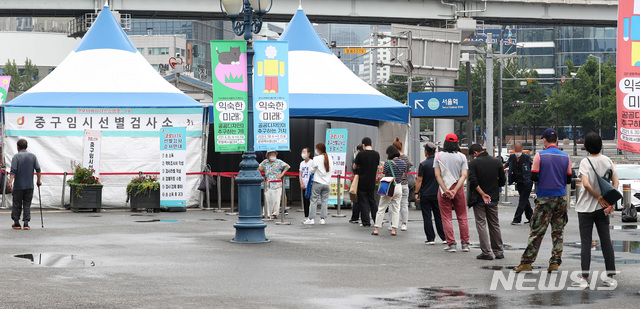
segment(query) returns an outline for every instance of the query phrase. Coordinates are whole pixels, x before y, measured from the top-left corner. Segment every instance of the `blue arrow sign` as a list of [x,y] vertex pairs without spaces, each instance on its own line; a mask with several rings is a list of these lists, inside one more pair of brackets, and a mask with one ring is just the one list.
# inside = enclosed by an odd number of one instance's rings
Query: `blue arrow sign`
[[409,104],[412,109],[412,117],[415,118],[440,117],[467,117],[469,112],[468,105],[468,92],[423,92],[421,93],[409,93]]

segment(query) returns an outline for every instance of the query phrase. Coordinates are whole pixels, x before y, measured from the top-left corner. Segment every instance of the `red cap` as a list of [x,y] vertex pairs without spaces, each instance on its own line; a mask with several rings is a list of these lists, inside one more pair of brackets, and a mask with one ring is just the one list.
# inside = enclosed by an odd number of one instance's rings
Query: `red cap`
[[450,134],[447,134],[445,140],[450,142],[454,142],[456,143],[458,142],[458,138],[456,134],[452,133],[448,133]]

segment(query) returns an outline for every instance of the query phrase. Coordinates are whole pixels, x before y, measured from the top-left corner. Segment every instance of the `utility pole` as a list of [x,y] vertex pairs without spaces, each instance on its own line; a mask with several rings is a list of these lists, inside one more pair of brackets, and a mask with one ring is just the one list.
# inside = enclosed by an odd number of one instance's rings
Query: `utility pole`
[[486,150],[491,156],[495,156],[494,143],[494,134],[493,111],[493,63],[492,38],[492,34],[488,32],[487,37],[486,69],[486,123],[487,137]]
[[[370,49],[370,78],[371,86],[375,88],[377,88],[377,61],[378,49]],[[378,27],[379,26],[375,25],[373,27],[373,31],[372,44],[369,44],[373,46],[378,46]]]
[[481,92],[481,98],[480,102],[481,106],[480,107],[481,114],[480,125],[480,136],[481,144],[484,144],[485,128],[485,114],[484,116],[485,110],[485,88],[481,86],[485,84],[485,77],[481,75],[481,84],[480,88]]
[[[470,63],[468,60],[465,65],[466,75],[466,83],[468,94],[468,112],[469,114],[467,122],[467,139],[468,149],[470,149],[472,142],[472,130],[475,131],[475,127],[473,123],[473,108],[472,99],[471,76],[471,68]],[[469,151],[468,153],[468,158],[471,159]]]
[[499,124],[498,143],[498,155],[502,157],[503,133],[503,110],[502,83],[503,71],[502,66],[503,62],[502,53],[502,42],[503,41],[499,40],[500,48],[500,56],[498,59],[497,67],[498,69],[498,95],[499,115],[498,120]]

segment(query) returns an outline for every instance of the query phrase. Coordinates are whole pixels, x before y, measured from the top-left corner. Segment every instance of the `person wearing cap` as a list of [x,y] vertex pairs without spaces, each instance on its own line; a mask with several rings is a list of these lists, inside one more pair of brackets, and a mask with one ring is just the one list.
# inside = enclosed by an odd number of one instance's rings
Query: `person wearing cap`
[[504,259],[503,247],[498,214],[499,188],[505,185],[506,179],[502,161],[498,158],[490,156],[480,144],[472,144],[469,149],[470,155],[474,158],[469,164],[469,192],[468,206],[473,208],[474,216],[480,244],[481,254],[475,258],[485,260],[493,260],[495,254],[495,259]]
[[267,159],[261,162],[258,168],[260,172],[264,172],[267,181],[265,184],[265,207],[263,215],[266,218],[276,219],[279,211],[281,198],[282,198],[282,178],[289,169],[290,167],[287,163],[277,158],[277,153],[275,150],[271,150],[266,153]]
[[427,142],[424,147],[426,160],[420,163],[418,170],[418,176],[416,180],[415,194],[416,200],[420,205],[423,219],[424,231],[426,238],[425,244],[430,245],[435,245],[435,236],[432,220],[432,213],[438,235],[445,245],[446,243],[446,237],[443,229],[441,216],[437,198],[438,192],[438,183],[436,179],[433,164],[437,146],[431,142]]
[[433,165],[436,178],[440,188],[440,191],[437,196],[441,214],[443,227],[445,233],[447,244],[444,250],[450,252],[456,252],[456,243],[452,221],[452,208],[455,211],[460,233],[461,243],[461,248],[463,252],[469,252],[469,231],[467,215],[467,210],[463,186],[467,175],[468,166],[466,156],[459,151],[458,138],[455,134],[451,133],[447,135],[443,144],[443,151],[437,154]]
[[548,269],[549,272],[557,270],[562,261],[563,243],[563,230],[568,221],[566,193],[566,185],[571,183],[572,172],[570,156],[557,148],[557,134],[554,129],[548,128],[542,134],[545,150],[538,152],[534,157],[531,173],[531,179],[538,183],[534,209],[530,225],[530,234],[526,248],[521,258],[521,264],[514,269],[517,272],[532,270],[531,264],[535,261],[543,238],[549,225],[551,225],[552,230],[551,234],[553,247]]
[[519,199],[518,206],[511,224],[516,225],[520,223],[524,213],[526,220],[525,225],[530,222],[533,211],[529,199],[530,194],[532,190],[533,182],[530,177],[531,173],[531,157],[527,154],[523,152],[523,147],[521,143],[516,143],[514,149],[514,153],[509,156],[507,163],[503,166],[509,168],[508,175],[508,182],[510,185],[515,183],[515,186],[519,194]]

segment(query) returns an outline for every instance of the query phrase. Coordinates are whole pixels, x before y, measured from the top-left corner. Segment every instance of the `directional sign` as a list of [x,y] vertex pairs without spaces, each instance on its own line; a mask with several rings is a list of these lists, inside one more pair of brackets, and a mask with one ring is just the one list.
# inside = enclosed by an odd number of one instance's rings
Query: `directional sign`
[[344,48],[344,54],[366,54],[366,48]]
[[412,109],[412,118],[426,118],[431,117],[435,118],[458,117],[468,117],[468,92],[423,92],[421,93],[409,93],[409,102]]

